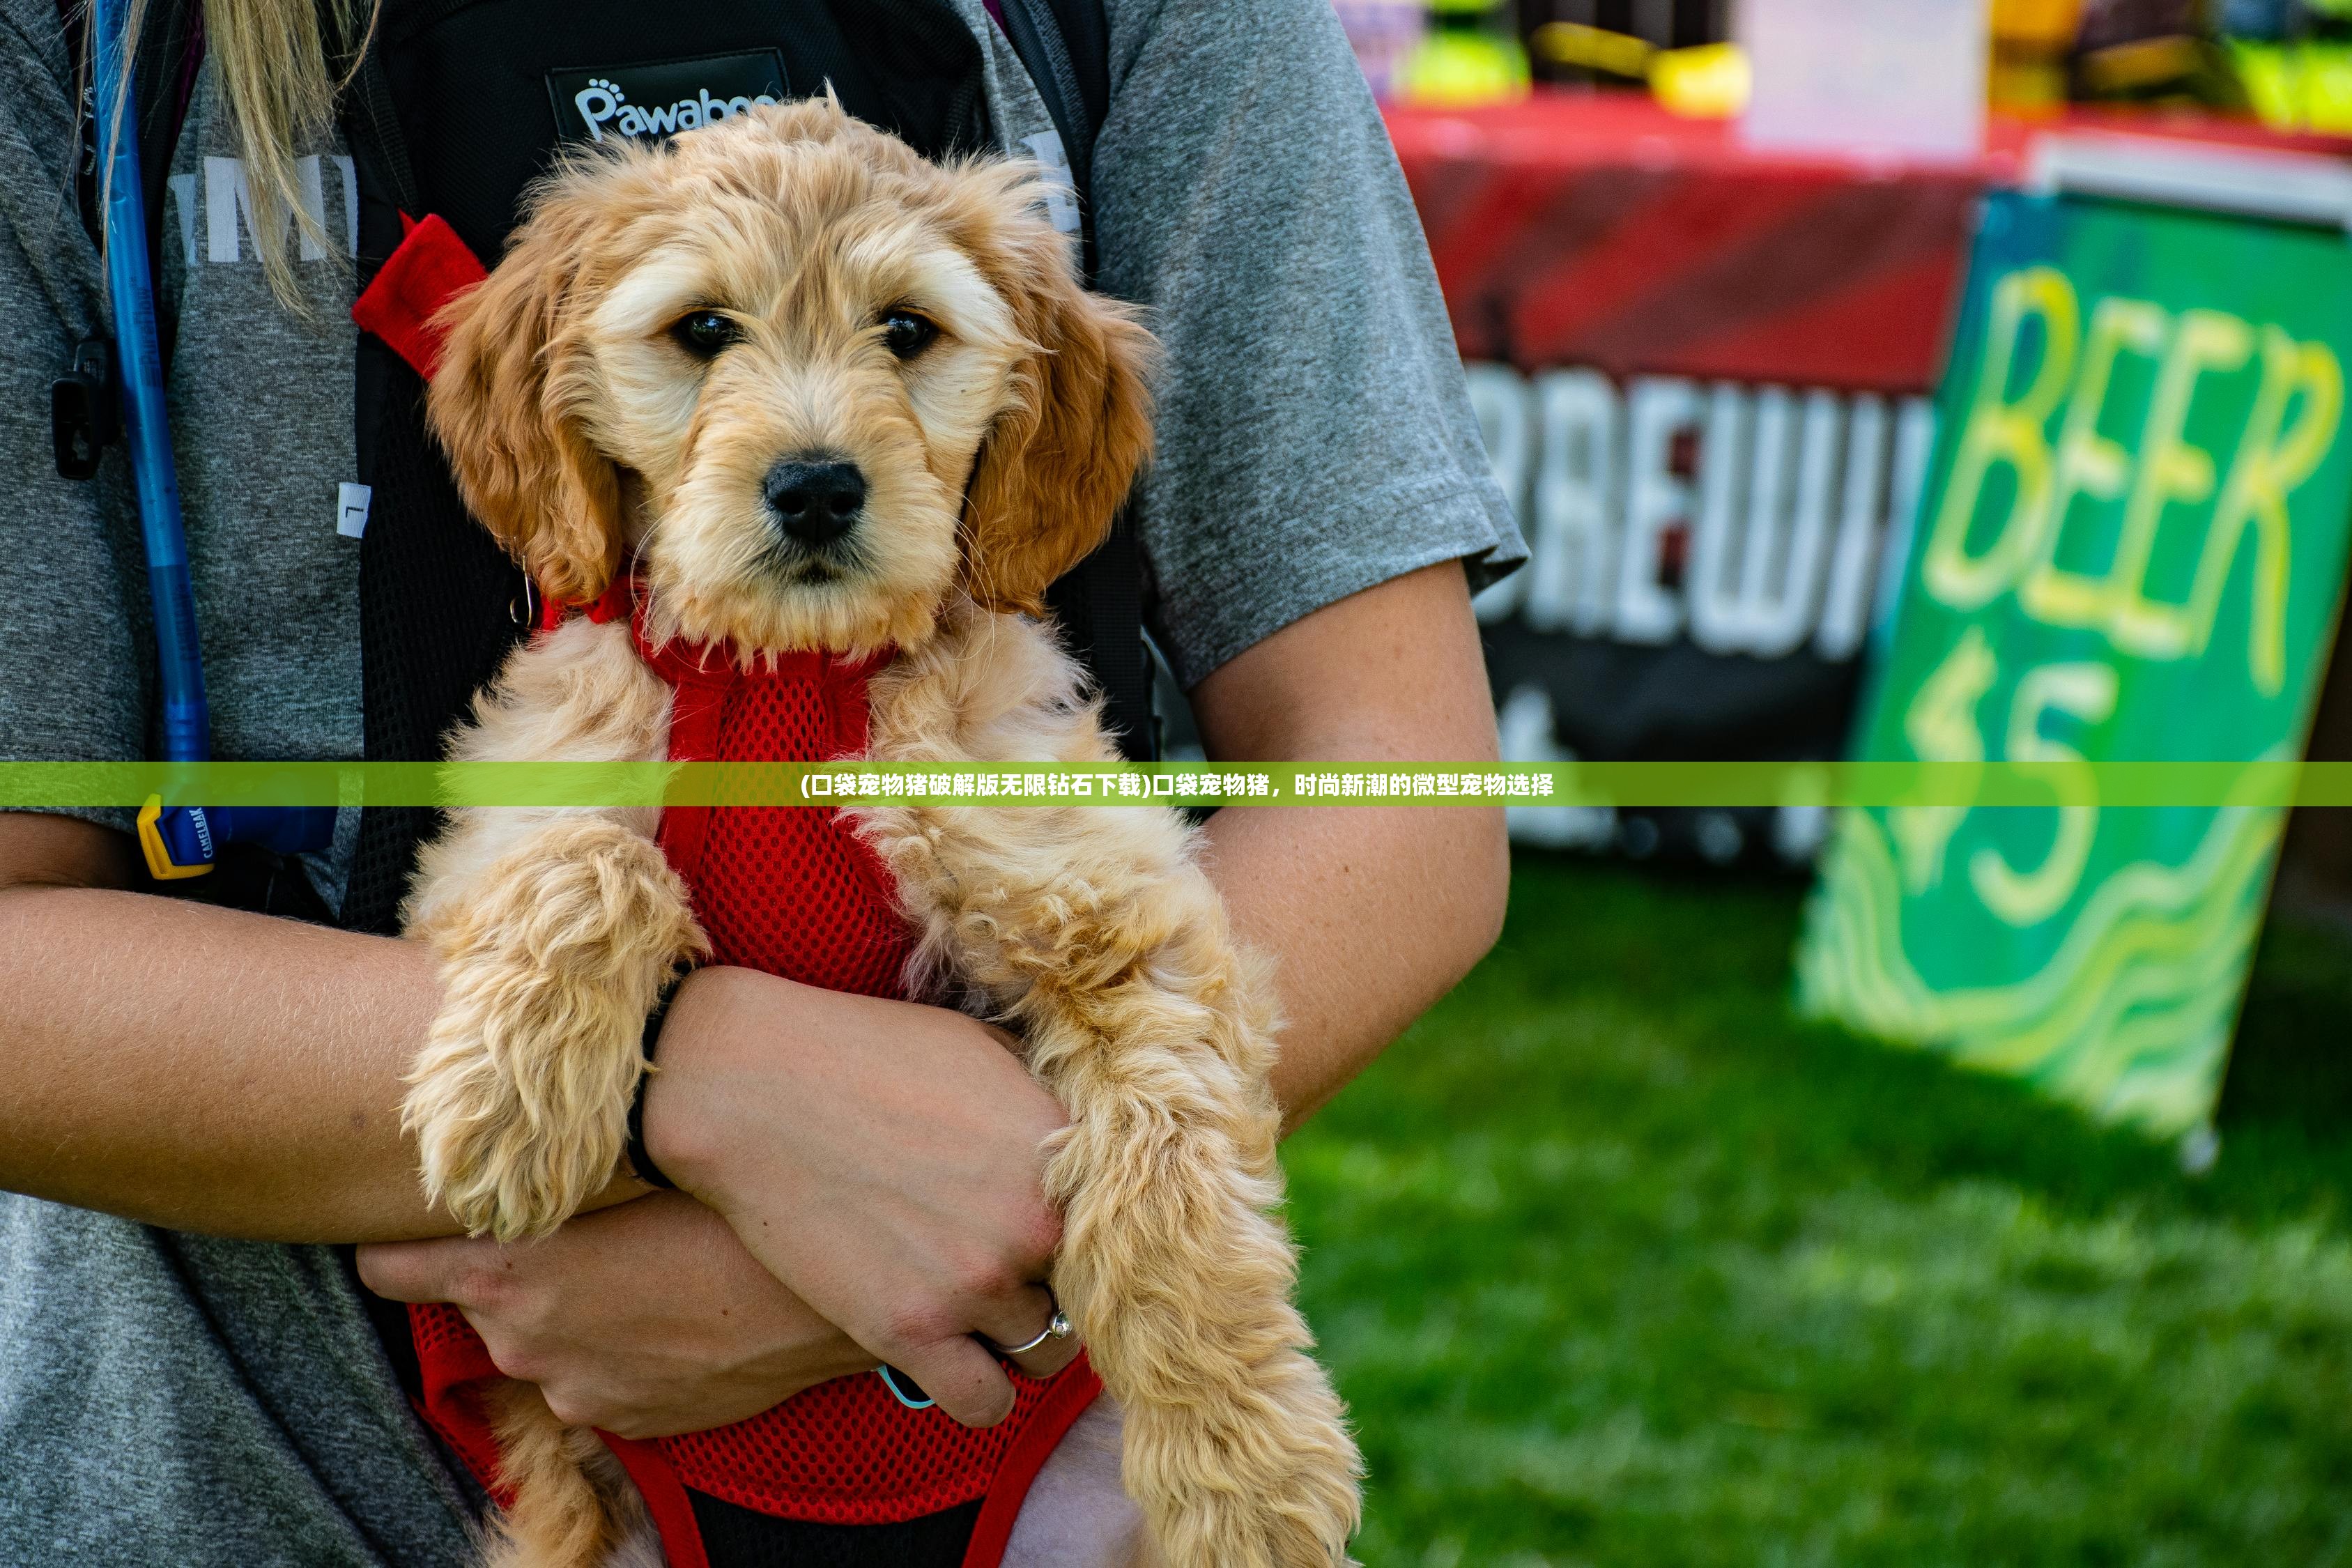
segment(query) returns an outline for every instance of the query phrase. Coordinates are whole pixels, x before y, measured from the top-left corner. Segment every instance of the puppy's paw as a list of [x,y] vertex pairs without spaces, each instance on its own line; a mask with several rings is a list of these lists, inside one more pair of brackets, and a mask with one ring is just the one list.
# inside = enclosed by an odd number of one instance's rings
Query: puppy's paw
[[1255,1373],[1250,1391],[1234,1401],[1130,1409],[1128,1416],[1126,1466],[1129,1485],[1143,1505],[1161,1554],[1171,1568],[1338,1568],[1349,1563],[1346,1545],[1360,1523],[1361,1461],[1325,1371],[1303,1352],[1286,1350]]
[[477,898],[445,903],[420,935],[442,952],[443,1007],[410,1078],[403,1124],[417,1137],[426,1192],[471,1231],[507,1239],[551,1230],[609,1180],[622,1157],[627,1110],[640,1072],[642,1025],[663,977],[702,947],[680,884],[653,843],[608,821],[560,822],[488,869]]
[[[535,1120],[517,1085],[494,1071],[446,1071],[418,1079],[404,1104],[404,1121],[417,1139],[425,1193],[472,1234],[506,1241],[551,1232],[611,1178],[625,1139],[625,1126],[615,1131],[616,1118],[591,1108],[563,1125]],[[580,1058],[617,1052],[618,1036],[604,1041],[577,1039],[562,1048]]]
[[1362,1460],[1345,1422],[1344,1410],[1324,1368],[1301,1352],[1281,1374],[1292,1388],[1274,1441],[1285,1451],[1288,1463],[1265,1497],[1270,1559],[1285,1568],[1336,1568],[1351,1563],[1346,1547],[1360,1524]]

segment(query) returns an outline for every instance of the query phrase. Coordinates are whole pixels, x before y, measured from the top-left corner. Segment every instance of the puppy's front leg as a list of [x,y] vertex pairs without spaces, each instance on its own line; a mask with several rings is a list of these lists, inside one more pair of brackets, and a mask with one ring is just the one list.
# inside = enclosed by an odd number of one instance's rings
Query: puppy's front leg
[[1174,846],[1181,832],[1157,810],[1059,829],[1093,851],[1084,868],[1024,891],[1015,908],[966,905],[966,938],[998,932],[966,950],[988,955],[1009,1014],[1024,1026],[1032,1070],[1070,1112],[1070,1126],[1047,1164],[1048,1190],[1066,1213],[1065,1245],[1054,1276],[1105,1380],[1126,1408],[1125,1478],[1171,1568],[1334,1568],[1358,1520],[1358,1456],[1327,1373],[1307,1353],[1312,1335],[1294,1305],[1296,1256],[1279,1216],[1278,1112],[1267,1083],[1274,1030],[1267,974],[1231,941],[1215,889]]
[[[1064,1245],[1054,1280],[1104,1381],[1125,1408],[1124,1482],[1143,1510],[1169,1568],[1333,1568],[1358,1522],[1360,1460],[1328,1377],[1307,1352],[1312,1338],[1292,1301],[1296,1258],[1279,1215],[1278,1112],[1269,1085],[1275,1027],[1269,976],[1233,939],[1219,895],[1194,861],[1192,835],[1165,809],[864,808],[864,831],[892,867],[909,910],[923,926],[926,964],[980,994],[1024,1033],[1028,1067],[1070,1116],[1047,1165],[1047,1189],[1065,1212]],[[877,687],[874,752],[886,759],[940,763],[967,757],[1106,761],[1109,752],[1061,657],[1034,629],[1003,617],[963,617]]]
[[[562,810],[483,808],[455,812],[446,831],[425,851],[404,922],[406,934],[431,945],[440,957],[444,1004],[410,1076],[403,1122],[418,1139],[427,1191],[471,1231],[507,1238],[551,1230],[611,1178],[625,1143],[625,1117],[640,1070],[642,1026],[664,979],[703,947],[683,887],[651,837],[658,814],[650,809]],[[625,626],[572,622],[516,651],[451,748],[458,760],[654,761],[667,754],[669,691],[636,658]]]

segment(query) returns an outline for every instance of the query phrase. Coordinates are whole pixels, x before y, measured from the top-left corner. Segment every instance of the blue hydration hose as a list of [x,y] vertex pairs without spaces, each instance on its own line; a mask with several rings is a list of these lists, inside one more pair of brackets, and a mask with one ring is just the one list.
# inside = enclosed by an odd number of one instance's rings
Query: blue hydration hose
[[[165,408],[163,374],[153,300],[142,172],[125,47],[125,0],[93,0],[95,122],[103,164],[105,249],[124,427],[130,452],[152,605],[161,700],[163,761],[202,762],[210,758],[209,716],[180,496]],[[139,816],[139,835],[151,874],[164,880],[204,875],[229,842],[251,842],[287,855],[325,848],[333,838],[333,807],[210,808],[164,805],[152,795]]]

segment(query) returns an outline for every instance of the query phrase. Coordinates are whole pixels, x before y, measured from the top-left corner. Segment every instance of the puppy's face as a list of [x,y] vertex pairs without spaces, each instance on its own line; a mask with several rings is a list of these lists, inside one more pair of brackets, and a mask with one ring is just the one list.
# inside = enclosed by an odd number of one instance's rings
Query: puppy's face
[[541,191],[502,265],[444,315],[450,335],[428,407],[469,506],[557,598],[593,597],[633,549],[648,584],[657,634],[734,643],[737,652],[919,645],[952,591],[998,608],[1034,609],[1045,586],[1099,542],[1149,447],[1148,335],[1118,307],[1076,287],[1068,241],[1047,223],[1034,167],[993,159],[942,167],[820,100],[740,114],[656,152],[627,146],[573,165]]

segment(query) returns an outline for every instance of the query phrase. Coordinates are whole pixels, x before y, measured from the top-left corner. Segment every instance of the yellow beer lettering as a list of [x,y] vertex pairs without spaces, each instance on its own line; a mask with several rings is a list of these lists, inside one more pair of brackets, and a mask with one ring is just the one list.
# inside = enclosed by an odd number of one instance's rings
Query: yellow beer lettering
[[2055,563],[2070,512],[2077,497],[2107,503],[2122,499],[2132,476],[2132,453],[2098,429],[2117,355],[2125,351],[2153,361],[2163,350],[2170,321],[2169,313],[2151,302],[2117,297],[2101,298],[2093,311],[2082,354],[2082,367],[2069,401],[2056,452],[2054,486],[2035,562],[2019,586],[2020,605],[2033,617],[2056,626],[2090,626],[2104,619],[2107,578],[2065,571]]
[[[2053,465],[2043,430],[2072,381],[2079,337],[2079,309],[2074,289],[2063,273],[2047,266],[2022,269],[2001,278],[1992,289],[1985,350],[1977,392],[1922,561],[1923,582],[1929,594],[1954,609],[1980,607],[2002,592],[2034,552],[2050,498]],[[1999,532],[1982,551],[1971,553],[1967,539],[1985,482],[1996,467],[2007,467],[2014,479],[2015,491]],[[2044,338],[2039,363],[2014,402],[2007,395],[2019,346],[2029,318],[2041,321]]]
[[[2285,671],[2284,625],[2292,538],[2286,498],[2313,474],[2332,446],[2343,407],[2343,374],[2336,356],[2324,342],[2298,342],[2275,325],[2261,330],[2263,374],[2199,562],[2185,617],[2194,635],[2187,651],[2200,654],[2210,641],[2242,534],[2252,529],[2255,547],[2248,659],[2255,687],[2266,696],[2281,692]],[[2292,429],[2284,429],[2290,404],[2300,395],[2300,414]]]
[[[1971,625],[1933,673],[1922,681],[1904,718],[1904,734],[1915,755],[1924,761],[1954,763],[1981,763],[1986,753],[1976,710],[1998,677],[1998,664],[1982,626]],[[1889,828],[1895,841],[1906,890],[1916,896],[1940,884],[1948,842],[1969,810],[1965,805],[1927,805],[1890,808]]]
[[2138,477],[2126,507],[2106,605],[2109,635],[2116,647],[2142,658],[2162,659],[2183,657],[2193,638],[2187,607],[2147,596],[2147,579],[2161,518],[2168,507],[2199,507],[2211,499],[2216,483],[2213,456],[2181,438],[2200,377],[2208,372],[2232,373],[2247,363],[2254,345],[2253,329],[2236,316],[2196,309],[2184,313],[2160,371],[2141,438]]
[[2012,700],[2006,745],[2008,761],[2053,763],[2058,820],[2052,845],[2040,866],[2027,872],[2015,869],[1990,845],[1979,849],[1969,861],[1970,883],[1987,908],[2005,923],[2021,928],[2038,924],[2058,912],[2074,895],[2086,866],[2097,822],[2096,789],[2090,765],[2076,749],[2041,734],[2042,715],[2053,710],[2094,726],[2113,714],[2118,691],[2117,673],[2109,666],[2093,661],[2037,666],[2022,674]]

